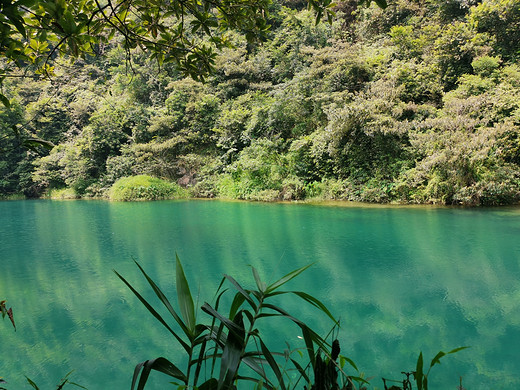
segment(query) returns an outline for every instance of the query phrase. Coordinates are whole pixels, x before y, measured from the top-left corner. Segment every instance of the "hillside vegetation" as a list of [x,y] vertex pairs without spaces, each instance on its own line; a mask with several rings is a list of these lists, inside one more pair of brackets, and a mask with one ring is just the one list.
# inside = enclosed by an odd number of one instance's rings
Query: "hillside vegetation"
[[[297,0],[273,4],[270,17],[271,31],[265,42],[252,44],[237,32],[230,35],[235,48],[223,50],[216,59],[214,74],[203,83],[182,77],[170,64],[159,65],[136,50],[130,56],[114,42],[100,49],[102,56],[74,62],[59,61],[52,80],[18,76],[4,81],[3,93],[11,99],[11,109],[0,108],[0,195],[43,196],[51,190],[67,188],[79,197],[108,197],[115,182],[129,176],[148,175],[178,184],[172,188],[161,182],[160,198],[177,195],[262,200],[340,199],[373,202],[432,203],[472,205],[514,204],[520,202],[520,0],[494,0],[475,2],[465,0],[395,1],[386,9],[359,7],[355,1],[338,2],[335,22],[315,24],[315,17]],[[51,150],[24,148],[15,134],[22,131],[55,144]]]

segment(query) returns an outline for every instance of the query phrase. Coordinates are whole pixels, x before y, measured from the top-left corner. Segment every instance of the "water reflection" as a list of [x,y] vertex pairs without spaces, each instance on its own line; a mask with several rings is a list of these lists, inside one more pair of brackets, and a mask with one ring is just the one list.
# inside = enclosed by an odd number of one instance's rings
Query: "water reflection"
[[[15,334],[4,328],[0,373],[10,381],[10,389],[24,388],[24,374],[38,382],[42,388],[52,388],[67,371],[75,369],[74,380],[90,388],[128,388],[134,363],[161,355],[175,359],[178,354],[169,337],[111,271],[115,268],[143,290],[145,285],[131,259],[135,257],[168,293],[174,294],[174,252],[182,258],[194,293],[209,301],[224,272],[252,284],[249,265],[253,265],[269,282],[298,267],[314,262],[318,263],[291,284],[291,288],[305,290],[322,299],[342,321],[341,339],[344,350],[368,376],[400,377],[400,371],[413,369],[419,350],[431,358],[439,351],[471,344],[471,349],[449,357],[443,365],[434,368],[432,389],[454,388],[462,375],[465,387],[473,389],[516,388],[520,383],[516,376],[520,365],[513,357],[520,344],[519,242],[520,214],[518,209],[475,210],[412,208],[352,208],[197,201],[142,203],[74,202],[35,201],[31,202],[0,202],[0,236],[2,240],[0,298],[7,297],[14,308],[19,329]],[[326,333],[331,323],[293,300],[294,311]],[[294,329],[275,329],[294,344],[298,343]],[[165,379],[149,389],[164,388]]]

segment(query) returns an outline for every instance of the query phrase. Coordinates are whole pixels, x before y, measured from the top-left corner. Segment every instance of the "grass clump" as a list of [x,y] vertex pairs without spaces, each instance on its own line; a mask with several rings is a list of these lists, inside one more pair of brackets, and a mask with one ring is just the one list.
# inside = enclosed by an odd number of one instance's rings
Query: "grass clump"
[[50,189],[48,192],[48,197],[51,199],[76,199],[80,198],[80,195],[72,188],[61,188],[59,189]]
[[111,188],[109,194],[109,199],[117,201],[159,200],[166,199],[187,198],[189,193],[184,189],[175,183],[170,182],[161,179],[146,175],[137,175],[139,176],[123,177],[116,181]]

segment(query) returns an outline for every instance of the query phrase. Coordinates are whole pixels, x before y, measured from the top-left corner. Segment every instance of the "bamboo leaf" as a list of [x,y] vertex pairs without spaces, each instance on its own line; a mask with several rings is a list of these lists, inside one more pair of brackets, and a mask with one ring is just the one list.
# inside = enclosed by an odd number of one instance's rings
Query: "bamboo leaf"
[[276,282],[267,287],[266,293],[268,293],[272,292],[286,283],[292,279],[297,276],[311,266],[313,264],[310,264],[293,271],[283,277]]
[[195,327],[195,316],[194,305],[192,297],[187,280],[184,273],[181,262],[180,261],[178,255],[176,255],[176,279],[177,295],[178,303],[180,307],[181,314],[184,319],[191,334],[193,334]]

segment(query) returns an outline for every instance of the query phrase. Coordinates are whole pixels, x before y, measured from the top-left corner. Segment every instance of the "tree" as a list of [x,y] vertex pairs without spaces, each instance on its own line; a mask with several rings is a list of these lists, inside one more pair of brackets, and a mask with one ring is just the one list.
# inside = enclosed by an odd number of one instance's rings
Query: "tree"
[[[236,29],[245,33],[249,40],[259,38],[269,30],[267,11],[271,0],[186,0],[173,2],[162,0],[70,0],[3,0],[0,4],[0,54],[5,60],[1,77],[7,76],[11,65],[21,66],[36,65],[36,73],[52,74],[52,61],[58,54],[66,54],[75,57],[102,53],[106,44],[117,36],[129,56],[131,49],[138,47],[147,52],[160,63],[175,62],[182,71],[200,80],[211,71],[215,56],[215,49],[229,45],[225,32],[230,29]],[[309,6],[315,10],[317,22],[324,16],[331,20],[333,13],[331,0],[309,0]],[[6,97],[2,95],[2,101],[8,105]]]

